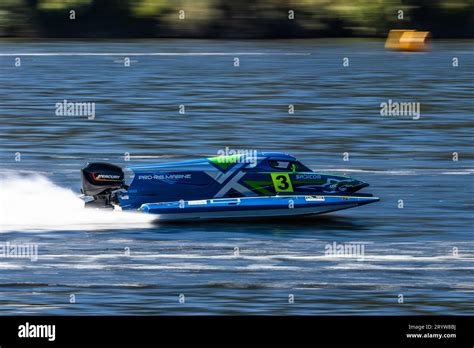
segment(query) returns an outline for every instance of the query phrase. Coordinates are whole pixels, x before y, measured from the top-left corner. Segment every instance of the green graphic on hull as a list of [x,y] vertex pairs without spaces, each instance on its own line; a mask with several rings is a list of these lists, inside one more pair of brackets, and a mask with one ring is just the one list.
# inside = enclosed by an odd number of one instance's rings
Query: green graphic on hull
[[274,187],[276,192],[293,192],[293,188],[290,177],[288,173],[271,173],[271,176]]
[[274,195],[274,192],[268,190],[264,187],[271,187],[273,186],[271,181],[266,181],[248,180],[244,180],[244,184],[248,185],[249,186],[254,190],[263,195]]
[[208,158],[209,161],[218,166],[224,171],[229,167],[234,164],[239,162],[241,156],[242,155],[238,154],[236,155],[220,156],[212,157]]
[[309,181],[299,180],[295,180],[291,182],[294,184],[303,185],[322,185],[326,183],[326,180],[315,180]]

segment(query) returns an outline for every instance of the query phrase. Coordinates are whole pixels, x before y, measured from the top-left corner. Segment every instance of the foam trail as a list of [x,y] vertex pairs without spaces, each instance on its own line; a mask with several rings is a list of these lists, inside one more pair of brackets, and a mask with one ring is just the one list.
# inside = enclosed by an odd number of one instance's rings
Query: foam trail
[[62,230],[95,230],[129,228],[150,228],[155,217],[140,213],[93,209],[85,209],[83,201],[71,190],[56,185],[42,175],[32,175],[22,176],[8,174],[10,175],[0,175],[0,232],[15,231]]

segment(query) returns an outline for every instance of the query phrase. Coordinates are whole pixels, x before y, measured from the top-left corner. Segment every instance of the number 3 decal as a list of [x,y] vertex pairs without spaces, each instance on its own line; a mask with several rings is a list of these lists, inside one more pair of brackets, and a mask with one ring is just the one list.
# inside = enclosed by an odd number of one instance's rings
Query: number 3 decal
[[293,192],[293,189],[290,178],[288,173],[271,173],[271,175],[274,187],[276,192]]

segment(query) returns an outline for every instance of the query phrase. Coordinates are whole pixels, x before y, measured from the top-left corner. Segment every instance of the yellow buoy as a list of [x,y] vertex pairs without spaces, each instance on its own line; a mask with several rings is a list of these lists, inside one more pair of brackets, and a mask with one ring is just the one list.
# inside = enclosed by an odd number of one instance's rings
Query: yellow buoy
[[415,30],[390,30],[385,45],[386,49],[415,52],[420,51],[427,51],[431,49],[430,41],[431,41],[431,32],[419,32]]

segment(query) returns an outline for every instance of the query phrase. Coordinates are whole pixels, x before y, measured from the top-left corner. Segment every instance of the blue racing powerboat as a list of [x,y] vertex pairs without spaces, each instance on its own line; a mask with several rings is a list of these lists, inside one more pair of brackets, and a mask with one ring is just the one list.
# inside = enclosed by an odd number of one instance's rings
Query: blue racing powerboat
[[169,163],[129,166],[123,169],[115,165],[107,163],[88,163],[82,170],[82,191],[87,207],[112,208],[126,210],[133,210],[149,214],[156,214],[160,220],[169,221],[301,216],[321,214],[368,204],[380,200],[372,195],[357,193],[369,184],[349,177],[314,172],[290,155],[279,153],[269,153],[263,152],[250,156],[245,153]]

